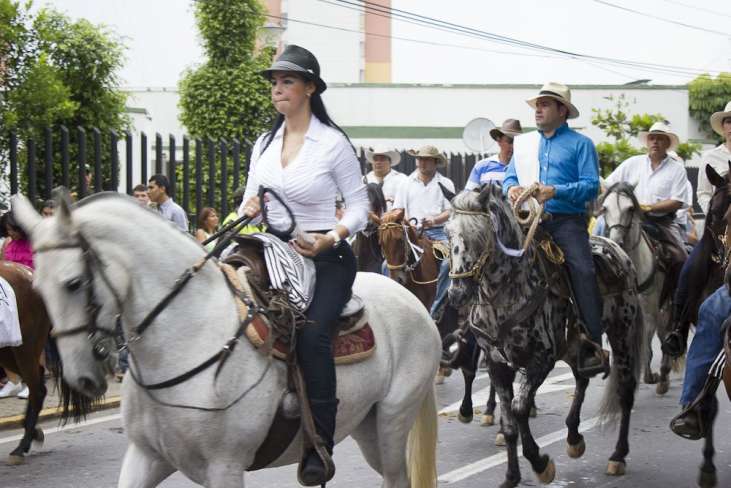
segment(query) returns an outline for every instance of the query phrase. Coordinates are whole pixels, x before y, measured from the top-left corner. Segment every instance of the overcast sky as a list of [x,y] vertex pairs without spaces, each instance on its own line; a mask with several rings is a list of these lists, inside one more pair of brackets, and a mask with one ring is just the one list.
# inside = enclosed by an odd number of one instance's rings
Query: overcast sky
[[[392,0],[393,7],[476,29],[576,53],[713,71],[731,71],[731,3],[726,0],[563,0],[550,2],[535,0]],[[681,84],[693,78],[694,74],[671,74],[562,58],[417,26],[394,19],[392,35],[431,42],[465,46],[470,49],[445,46],[440,47],[399,40],[392,40],[393,82],[450,83],[540,83],[548,79],[570,83],[622,83],[647,77],[654,83]],[[201,61],[201,53],[190,0],[40,0],[36,3],[50,5],[75,18],[83,17],[93,22],[106,24],[123,37],[128,47],[126,64],[121,73],[124,86],[175,86],[182,70]],[[694,26],[690,28],[610,7],[607,3]],[[318,21],[318,9],[313,9],[306,20]],[[341,8],[323,3],[319,8],[327,9]],[[495,50],[512,52],[508,54],[492,52]]]

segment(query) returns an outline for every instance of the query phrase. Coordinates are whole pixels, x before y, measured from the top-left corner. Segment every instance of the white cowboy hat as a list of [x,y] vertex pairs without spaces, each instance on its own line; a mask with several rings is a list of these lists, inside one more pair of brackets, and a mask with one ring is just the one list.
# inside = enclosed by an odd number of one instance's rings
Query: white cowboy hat
[[726,105],[724,111],[716,112],[711,115],[710,120],[710,124],[713,130],[717,133],[723,137],[725,137],[722,126],[723,120],[727,118],[731,118],[731,100]]
[[377,147],[372,149],[366,149],[365,154],[367,161],[372,165],[374,156],[378,155],[382,155],[387,157],[390,159],[392,168],[400,163],[401,157],[400,152],[392,149],[388,149],[381,147]]
[[569,112],[568,115],[568,119],[573,119],[579,117],[579,111],[571,102],[571,93],[569,88],[565,85],[554,82],[545,83],[537,96],[526,101],[532,108],[536,109],[536,102],[539,98],[544,97],[553,98],[567,107]]
[[679,138],[665,122],[659,121],[652,125],[649,131],[643,131],[638,133],[638,138],[646,147],[647,143],[648,135],[653,134],[661,134],[667,136],[670,141],[669,151],[677,147],[680,143]]

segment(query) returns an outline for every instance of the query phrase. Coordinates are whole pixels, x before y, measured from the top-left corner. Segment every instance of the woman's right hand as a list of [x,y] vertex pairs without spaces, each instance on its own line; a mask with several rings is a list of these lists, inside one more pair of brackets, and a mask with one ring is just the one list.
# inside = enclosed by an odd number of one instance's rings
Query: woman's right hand
[[261,210],[260,204],[260,200],[258,196],[252,196],[246,203],[243,208],[243,212],[245,216],[252,218],[258,216]]

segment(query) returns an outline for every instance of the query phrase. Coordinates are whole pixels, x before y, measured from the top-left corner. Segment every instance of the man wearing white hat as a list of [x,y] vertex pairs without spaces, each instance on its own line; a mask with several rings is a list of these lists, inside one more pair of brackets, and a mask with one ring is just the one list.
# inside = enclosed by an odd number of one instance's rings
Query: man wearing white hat
[[398,151],[383,148],[367,149],[365,155],[368,162],[372,165],[372,169],[366,176],[366,183],[372,183],[381,184],[384,195],[387,205],[387,210],[391,210],[397,193],[400,187],[404,185],[408,179],[406,175],[392,168],[399,164],[401,157]]
[[586,204],[597,197],[599,186],[599,174],[598,157],[592,140],[568,127],[567,120],[578,117],[579,111],[571,102],[571,93],[567,86],[552,82],[544,85],[536,97],[526,101],[535,111],[535,118],[538,131],[517,136],[514,141],[514,153],[503,181],[503,191],[513,202],[521,195],[526,187],[538,182],[538,188],[534,195],[540,202],[544,202],[544,210],[552,215],[551,219],[541,224],[543,228],[563,251],[577,305],[588,337],[582,343],[578,364],[580,372],[586,376],[592,376],[608,368],[608,352],[601,350],[602,336],[601,314],[602,310],[602,301],[597,282],[587,227]]
[[[673,237],[678,248],[684,248],[684,232],[674,212],[692,206],[692,194],[688,192],[688,184],[687,173],[682,163],[669,155],[668,151],[675,149],[679,143],[679,138],[665,122],[655,122],[648,131],[639,132],[638,138],[647,148],[647,154],[632,156],[620,164],[605,180],[607,188],[619,182],[626,182],[634,187],[634,193],[650,225],[662,231],[667,231],[667,237]],[[684,262],[685,252],[680,258]]]
[[710,165],[714,168],[719,175],[723,176],[728,172],[729,168],[728,161],[731,161],[731,100],[726,105],[724,110],[712,114],[710,121],[712,129],[724,139],[724,143],[711,150],[704,152],[701,159],[703,163],[699,169],[698,176],[697,196],[698,202],[703,212],[707,212],[708,208],[714,189],[706,175],[705,166]]
[[513,154],[513,146],[514,138],[522,133],[522,128],[519,120],[515,119],[506,119],[500,128],[494,128],[489,132],[491,137],[497,142],[500,149],[498,153],[482,160],[476,163],[472,170],[465,186],[465,190],[472,190],[490,182],[494,182],[501,184],[504,178],[505,172]]

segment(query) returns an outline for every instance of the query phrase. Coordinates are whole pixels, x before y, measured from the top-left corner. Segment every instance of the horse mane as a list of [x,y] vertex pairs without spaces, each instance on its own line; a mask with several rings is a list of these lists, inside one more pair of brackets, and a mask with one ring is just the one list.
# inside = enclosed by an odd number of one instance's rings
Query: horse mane
[[368,183],[366,187],[368,198],[371,206],[371,210],[377,215],[379,216],[386,212],[387,206],[386,200],[382,190],[382,184],[378,183]]
[[[464,191],[456,195],[451,202],[452,207],[456,210],[476,212],[487,212],[496,219],[498,227],[497,231],[501,240],[507,247],[519,248],[522,237],[522,232],[515,218],[510,204],[503,194],[499,184],[490,183],[483,186],[480,190]],[[480,245],[486,245],[487,237],[476,219],[467,219],[462,221],[469,227],[461,231],[475,237]]]

